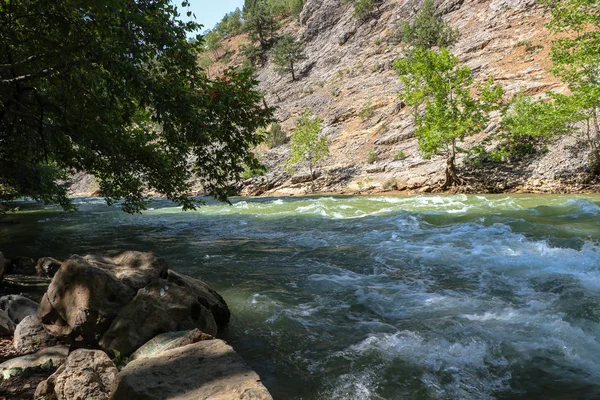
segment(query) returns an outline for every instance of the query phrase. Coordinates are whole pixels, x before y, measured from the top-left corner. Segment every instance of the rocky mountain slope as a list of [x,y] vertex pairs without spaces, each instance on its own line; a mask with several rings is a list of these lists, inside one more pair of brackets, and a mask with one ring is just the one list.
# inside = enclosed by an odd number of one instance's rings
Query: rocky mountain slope
[[[293,82],[290,76],[279,76],[270,60],[258,69],[257,76],[268,104],[277,107],[276,115],[286,133],[290,135],[300,114],[308,107],[323,120],[323,132],[329,140],[331,156],[321,167],[321,174],[314,184],[315,191],[348,193],[392,190],[435,191],[442,181],[445,160],[440,157],[425,161],[418,152],[410,110],[404,107],[397,94],[401,88],[401,83],[392,67],[393,61],[402,56],[402,47],[396,39],[399,25],[414,18],[424,0],[384,0],[372,19],[362,23],[354,17],[352,4],[342,0],[307,0],[298,21],[286,21],[279,34],[291,33],[305,43],[307,59],[300,66],[299,80]],[[530,94],[541,94],[547,91],[565,92],[566,88],[547,70],[550,66],[549,54],[552,37],[546,26],[549,18],[546,10],[534,0],[438,0],[435,5],[443,18],[460,31],[460,41],[451,49],[461,62],[471,67],[478,81],[493,77],[504,86],[508,97],[521,91]],[[549,192],[582,191],[593,189],[586,172],[588,161],[585,147],[578,137],[565,137],[550,146],[548,152],[518,164],[504,164],[472,169],[459,160],[462,171],[469,179],[470,184],[458,190],[495,192],[512,191],[540,191]],[[289,154],[289,144],[271,149],[261,148],[260,157],[269,170],[265,176],[246,180],[242,186],[242,194],[304,194],[312,189],[306,182],[308,176],[292,176],[286,172],[284,163]],[[493,123],[482,133],[470,138],[462,145],[467,148],[481,141],[498,127]],[[403,151],[405,158],[394,157]]]

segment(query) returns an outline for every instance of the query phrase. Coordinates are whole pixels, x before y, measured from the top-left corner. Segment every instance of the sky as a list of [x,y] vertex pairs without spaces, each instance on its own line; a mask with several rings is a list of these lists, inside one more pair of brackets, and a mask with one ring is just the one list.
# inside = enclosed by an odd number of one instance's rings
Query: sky
[[[197,22],[203,25],[202,31],[213,28],[217,22],[221,20],[226,13],[233,11],[238,7],[241,9],[245,0],[190,0],[190,9],[196,16],[196,22]],[[180,1],[175,2],[179,7],[178,7],[183,19],[186,19],[185,14],[187,10],[180,7]]]

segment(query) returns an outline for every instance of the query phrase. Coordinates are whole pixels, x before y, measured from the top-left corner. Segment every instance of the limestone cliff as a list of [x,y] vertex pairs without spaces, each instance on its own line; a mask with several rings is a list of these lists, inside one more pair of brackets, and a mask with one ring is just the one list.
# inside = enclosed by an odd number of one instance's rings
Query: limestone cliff
[[[425,191],[434,190],[443,179],[444,158],[424,160],[419,153],[410,111],[403,107],[397,94],[401,88],[401,83],[392,67],[392,62],[403,54],[395,36],[401,23],[413,19],[424,0],[384,0],[374,17],[363,24],[355,19],[352,5],[342,0],[307,0],[298,21],[286,21],[279,34],[291,33],[304,42],[308,59],[299,66],[300,79],[292,82],[291,77],[278,75],[270,61],[258,68],[257,75],[268,104],[278,107],[276,115],[289,137],[301,112],[308,107],[323,119],[323,133],[329,138],[331,155],[322,167],[320,176],[315,183],[316,192],[338,192],[378,191],[390,189]],[[477,80],[484,80],[491,76],[501,83],[509,96],[520,91],[532,94],[540,94],[550,90],[564,93],[566,89],[548,70],[551,64],[548,57],[552,38],[546,26],[548,19],[547,11],[534,0],[436,0],[437,9],[444,19],[461,32],[460,41],[451,49],[461,62],[472,68]],[[551,145],[548,152],[516,165],[505,164],[489,167],[485,170],[469,170],[463,165],[463,173],[471,177],[470,191],[579,191],[591,188],[586,171],[588,160],[584,144],[577,137],[566,137]],[[263,177],[246,180],[241,187],[244,194],[301,194],[309,191],[304,178],[287,175],[283,164],[289,153],[289,145],[271,149],[261,148],[260,155],[269,172]],[[493,122],[484,132],[468,139],[465,148],[478,143],[497,128]],[[360,119],[359,113],[368,106],[373,109]],[[406,157],[395,161],[394,156],[402,150]]]

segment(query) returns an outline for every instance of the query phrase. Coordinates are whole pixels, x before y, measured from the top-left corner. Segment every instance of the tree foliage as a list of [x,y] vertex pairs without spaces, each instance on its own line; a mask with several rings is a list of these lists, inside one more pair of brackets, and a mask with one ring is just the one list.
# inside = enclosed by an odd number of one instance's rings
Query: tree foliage
[[358,20],[362,22],[366,21],[372,17],[375,10],[376,6],[379,2],[379,0],[354,0],[354,15]]
[[499,107],[503,90],[491,80],[480,86],[475,85],[470,68],[458,65],[458,59],[443,47],[440,51],[418,48],[412,52],[410,57],[397,60],[394,65],[404,85],[402,95],[408,106],[414,107],[414,116],[417,128],[416,133],[420,150],[426,158],[436,155],[442,155],[447,157],[445,188],[452,185],[463,183],[456,173],[455,160],[457,152],[462,151],[457,144],[466,137],[481,132],[489,121],[489,113]]
[[267,0],[255,0],[251,1],[247,1],[244,7],[244,29],[249,35],[251,40],[258,41],[262,49],[265,50],[269,48],[273,35],[279,27],[273,8]]
[[237,35],[242,33],[243,27],[242,11],[237,7],[233,12],[227,13],[222,19],[215,27],[213,30],[217,33],[222,37],[227,37]]
[[321,119],[314,116],[310,110],[306,110],[297,122],[296,127],[291,137],[291,155],[288,161],[288,166],[291,168],[299,164],[305,164],[309,169],[310,176],[314,178],[314,170],[315,166],[329,155],[329,151],[327,138],[321,135]]
[[456,43],[459,37],[458,30],[454,29],[441,18],[436,12],[434,0],[425,0],[420,10],[417,14],[412,24],[404,23],[401,27],[401,32],[402,40],[409,45],[415,47],[427,48],[440,47],[450,47]]
[[307,59],[307,58],[304,52],[303,44],[295,39],[293,35],[286,35],[277,42],[274,48],[273,55],[273,61],[277,68],[277,70],[281,75],[291,73],[292,77],[292,80],[296,81],[295,68],[297,63]]
[[196,60],[203,45],[202,41],[189,41],[186,36],[200,27],[194,22],[180,22],[178,9],[168,0],[133,1],[129,0],[8,0],[0,3],[0,169],[0,198],[4,200],[25,196],[70,207],[65,180],[71,172],[84,171],[96,176],[101,192],[109,202],[124,198],[123,209],[132,213],[144,208],[144,188],[157,191],[187,208],[195,206],[190,196],[191,179],[196,176],[208,192],[220,199],[225,199],[228,185],[243,171],[243,165],[253,165],[257,162],[249,149],[261,139],[256,130],[270,122],[272,111],[261,106],[262,97],[248,71],[230,70],[221,78],[210,80]]
[[598,116],[600,112],[600,0],[545,0],[551,10],[551,19],[549,26],[552,32],[556,34],[567,34],[554,40],[551,52],[551,59],[553,63],[552,71],[568,85],[573,95],[559,99],[564,103],[569,101],[573,110],[574,122],[581,122],[591,152],[596,169],[596,173],[600,172],[600,124]]

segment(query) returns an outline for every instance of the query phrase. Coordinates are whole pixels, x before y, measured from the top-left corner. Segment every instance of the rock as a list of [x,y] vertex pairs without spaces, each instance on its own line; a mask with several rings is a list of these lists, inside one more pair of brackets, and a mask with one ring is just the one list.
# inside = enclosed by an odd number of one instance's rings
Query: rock
[[69,351],[69,346],[56,346],[44,349],[37,352],[8,360],[0,364],[0,371],[6,379],[8,376],[12,376],[19,370],[38,367],[48,363],[50,360],[54,366],[56,366],[63,362],[67,358]]
[[0,281],[2,281],[3,277],[4,277],[6,265],[6,261],[2,252],[0,252]]
[[139,359],[131,362],[118,374],[112,400],[160,400],[165,399],[194,400],[198,399],[233,400],[273,400],[267,389],[260,382],[259,376],[248,367],[229,345],[222,341],[216,339],[199,342],[164,352],[155,357]]
[[50,257],[45,257],[38,259],[36,266],[36,272],[38,276],[43,276],[47,277],[52,278],[61,266],[62,262]]
[[[134,299],[122,308],[100,341],[101,347],[111,350],[117,350],[123,355],[129,355],[153,337],[164,332],[198,329],[210,335],[215,336],[217,332],[217,325],[212,313],[203,303],[195,291],[184,286],[180,286],[165,280],[159,280],[138,291]],[[205,304],[209,305],[205,300]]]
[[186,275],[179,274],[169,269],[168,274],[168,281],[173,284],[190,289],[198,298],[198,301],[205,307],[210,310],[219,328],[226,326],[229,322],[230,318],[230,310],[221,295],[211,288],[204,282]]
[[55,275],[41,303],[37,314],[46,330],[54,336],[68,338],[90,344],[95,344],[110,325],[119,310],[135,296],[135,290],[121,281],[113,274],[97,267],[81,257],[74,257],[64,262]]
[[55,398],[59,400],[105,400],[109,398],[118,369],[105,353],[99,350],[78,349],[71,353],[64,364],[52,375],[45,381],[41,382],[36,389],[34,399]]
[[16,327],[13,321],[9,317],[7,312],[3,310],[0,310],[0,336],[12,335]]
[[19,295],[9,295],[0,297],[0,309],[6,311],[10,319],[16,324],[20,322],[26,317],[30,315],[36,314],[38,307],[37,303],[23,296]]
[[146,286],[152,281],[158,278],[167,278],[168,264],[164,259],[158,258],[151,252],[125,251],[111,251],[101,255],[88,255],[84,257],[88,262],[97,267],[105,270],[113,274],[124,283],[136,290]]
[[197,329],[190,331],[181,331],[164,333],[156,336],[133,353],[131,357],[132,360],[143,358],[153,357],[165,351],[191,344],[204,340],[211,340],[215,338]]
[[23,353],[27,352],[31,352],[43,347],[49,347],[57,344],[57,339],[45,331],[39,318],[35,315],[29,315],[22,320],[17,326],[14,331],[13,344],[16,350]]
[[28,257],[16,257],[11,259],[8,265],[7,272],[12,274],[29,275],[35,275],[36,273],[35,264],[34,260]]

